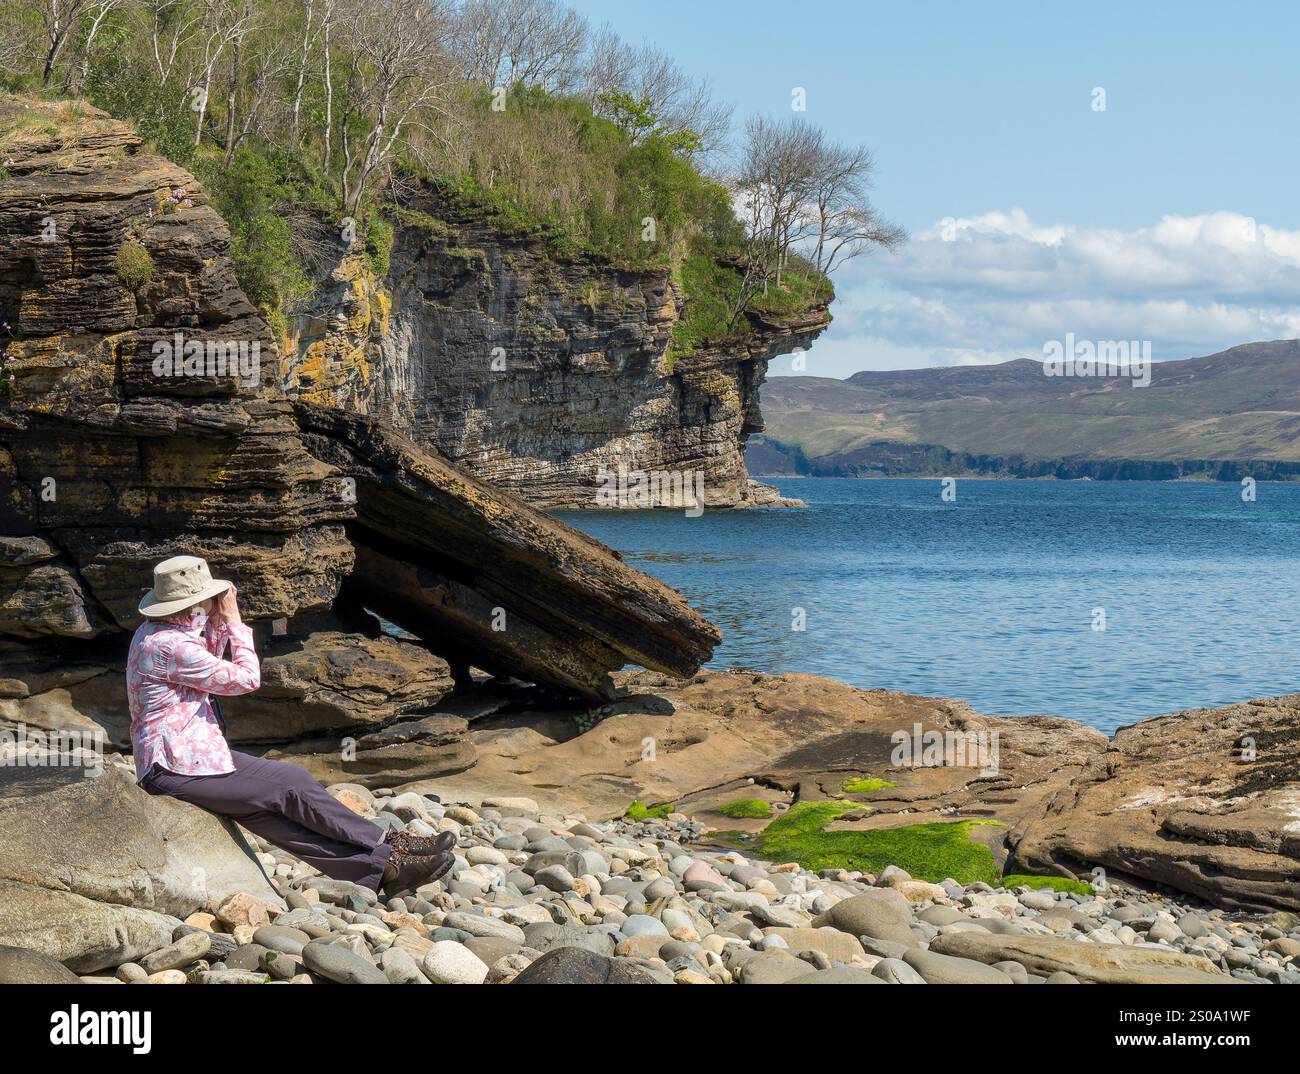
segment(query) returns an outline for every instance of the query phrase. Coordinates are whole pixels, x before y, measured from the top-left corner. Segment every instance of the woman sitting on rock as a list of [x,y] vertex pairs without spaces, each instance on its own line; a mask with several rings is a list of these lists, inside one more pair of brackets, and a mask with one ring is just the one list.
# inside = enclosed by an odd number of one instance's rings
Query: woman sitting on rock
[[[145,619],[132,638],[127,668],[132,740],[139,783],[150,795],[169,795],[231,819],[328,875],[392,894],[434,881],[452,866],[451,833],[425,838],[382,829],[337,801],[302,767],[231,751],[223,734],[224,724],[210,696],[238,696],[259,689],[260,671],[251,629],[241,621],[233,584],[212,578],[206,560],[178,555],[154,568],[154,586],[138,606]],[[232,659],[223,659],[228,644]]]

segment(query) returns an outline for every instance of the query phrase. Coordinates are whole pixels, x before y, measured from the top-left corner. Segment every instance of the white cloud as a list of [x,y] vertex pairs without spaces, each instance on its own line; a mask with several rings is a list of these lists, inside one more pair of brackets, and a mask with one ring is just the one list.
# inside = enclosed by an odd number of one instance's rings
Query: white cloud
[[1043,344],[1071,332],[1079,339],[1149,340],[1158,360],[1208,354],[1246,341],[1300,336],[1300,232],[1275,228],[1234,212],[1162,217],[1150,226],[1129,231],[1036,224],[1022,209],[970,218],[947,218],[913,235],[901,252],[852,261],[837,278],[836,324],[809,353],[809,374],[843,377],[859,369],[1001,361],[1016,357],[1041,357]]

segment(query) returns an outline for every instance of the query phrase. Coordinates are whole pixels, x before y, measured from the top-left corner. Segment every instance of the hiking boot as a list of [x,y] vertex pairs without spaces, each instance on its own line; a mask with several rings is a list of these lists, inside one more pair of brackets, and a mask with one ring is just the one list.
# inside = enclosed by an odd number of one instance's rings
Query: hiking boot
[[384,836],[384,841],[395,847],[395,852],[400,853],[405,857],[414,857],[433,856],[451,851],[455,843],[455,836],[450,832],[442,832],[435,836],[426,837],[391,828]]
[[447,853],[431,856],[407,856],[395,851],[384,872],[381,890],[385,896],[392,897],[436,881],[450,870],[454,862],[453,854]]

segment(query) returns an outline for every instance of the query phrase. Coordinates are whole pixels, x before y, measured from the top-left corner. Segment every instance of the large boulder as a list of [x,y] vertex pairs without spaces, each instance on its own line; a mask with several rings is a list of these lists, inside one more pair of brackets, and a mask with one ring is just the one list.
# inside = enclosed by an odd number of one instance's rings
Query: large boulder
[[31,950],[7,946],[0,946],[0,984],[80,984],[80,978],[61,963],[47,956]]
[[136,786],[133,771],[109,762],[98,776],[85,768],[0,766],[0,944],[29,949],[53,958],[81,974],[134,960],[169,943],[181,918],[240,891],[282,905],[282,901],[237,829],[208,812],[164,796],[152,797]]
[[331,630],[319,630],[301,635],[270,636],[261,650],[262,687],[254,694],[224,699],[221,704],[231,742],[279,743],[331,732],[365,733],[400,716],[434,706],[454,686],[447,663],[419,645],[384,635],[373,637]]
[[1146,720],[1117,731],[1108,750],[1096,756],[1010,833],[1015,871],[1056,873],[1089,879],[1094,868],[1165,884],[1228,909],[1252,911],[1300,910],[1300,766],[1294,745],[1300,738],[1300,695],[1288,695],[1212,709],[1195,709]]

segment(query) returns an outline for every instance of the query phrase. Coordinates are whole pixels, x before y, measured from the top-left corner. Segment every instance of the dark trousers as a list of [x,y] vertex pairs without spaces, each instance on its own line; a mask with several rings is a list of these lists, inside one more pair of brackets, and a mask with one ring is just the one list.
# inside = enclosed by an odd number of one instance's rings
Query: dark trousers
[[335,879],[348,880],[377,890],[393,847],[383,841],[384,829],[361,817],[333,797],[303,767],[231,751],[236,771],[221,775],[181,776],[154,763],[139,782],[148,793],[167,795],[227,817]]

